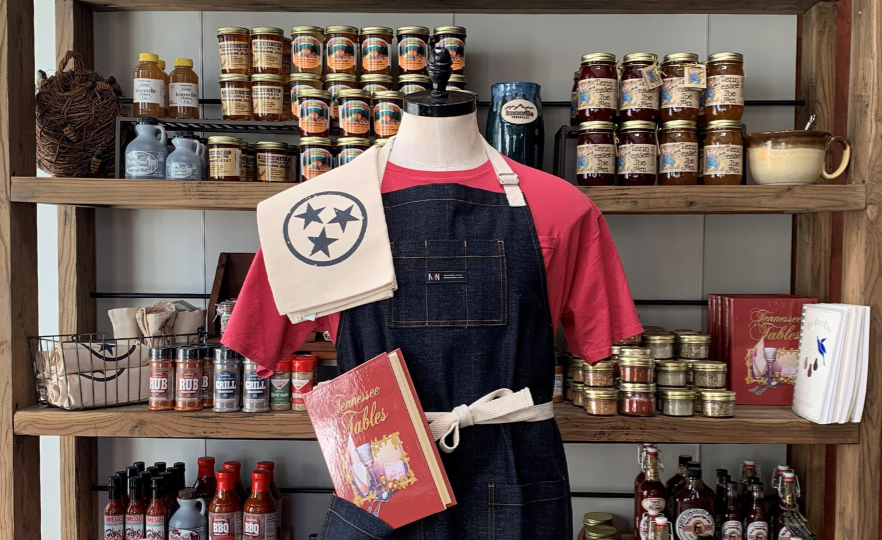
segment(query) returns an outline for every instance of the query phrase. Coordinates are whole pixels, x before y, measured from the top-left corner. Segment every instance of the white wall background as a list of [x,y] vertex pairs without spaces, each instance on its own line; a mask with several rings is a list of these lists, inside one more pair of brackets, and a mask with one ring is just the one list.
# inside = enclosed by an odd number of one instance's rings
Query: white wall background
[[[710,53],[730,50],[744,52],[748,99],[793,99],[795,86],[796,16],[678,16],[414,14],[329,14],[174,12],[131,13],[121,12],[95,15],[96,67],[106,76],[114,74],[129,94],[138,52],[156,52],[171,65],[175,57],[192,57],[204,98],[219,98],[216,81],[219,73],[215,31],[220,26],[275,26],[287,29],[296,24],[330,25],[464,25],[469,31],[467,46],[469,87],[487,101],[491,83],[507,80],[539,81],[545,101],[569,101],[573,73],[583,53],[605,51],[621,57],[628,52],[697,52],[703,59]],[[699,299],[712,292],[789,292],[791,219],[787,216],[607,216],[636,299]],[[219,252],[254,251],[259,244],[252,212],[98,210],[97,215],[97,290],[104,292],[209,292]],[[303,441],[244,441],[105,439],[100,442],[99,469],[101,479],[134,461],[187,461],[189,482],[194,479],[196,458],[203,455],[242,460],[246,472],[258,461],[270,458],[278,463],[278,483],[284,487],[331,487],[317,444]],[[637,471],[634,444],[567,444],[572,490],[630,492]],[[719,466],[736,472],[741,459],[757,459],[767,471],[786,458],[785,446],[664,445],[663,450],[671,475],[679,453],[688,453],[703,462],[707,478]],[[57,333],[57,238],[54,206],[39,209],[41,334]],[[43,537],[59,538],[58,438],[42,439]],[[327,495],[290,495],[286,497],[285,522],[299,540],[319,530]],[[640,307],[643,324],[702,329],[706,325],[702,307]],[[52,0],[36,0],[37,68],[54,67],[54,40],[44,29],[55,27]],[[746,109],[745,120],[750,131],[793,128],[793,109],[785,107]],[[616,515],[618,527],[626,528],[632,512],[631,499],[574,499],[577,531],[584,511],[609,511]],[[567,109],[546,109],[546,169],[551,170],[554,131],[569,121]],[[106,309],[135,304],[131,301],[98,300],[99,330],[110,330]],[[218,107],[205,107],[204,117],[219,117]],[[487,117],[479,115],[482,130]]]

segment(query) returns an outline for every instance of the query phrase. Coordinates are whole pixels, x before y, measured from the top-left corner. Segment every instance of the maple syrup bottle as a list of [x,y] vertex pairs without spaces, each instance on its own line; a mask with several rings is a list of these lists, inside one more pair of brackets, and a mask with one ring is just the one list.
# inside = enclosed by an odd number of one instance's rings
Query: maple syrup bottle
[[[675,517],[674,512],[674,499],[677,494],[685,488],[688,479],[686,476],[679,482],[670,490],[668,490],[668,502],[665,514],[672,523],[672,526],[675,526],[673,522]],[[687,463],[686,471],[687,469],[687,476],[690,469],[701,469],[700,462],[695,461],[691,461]]]
[[738,498],[738,484],[730,480],[726,482],[725,489],[725,497],[722,511],[717,514],[716,537],[717,540],[743,540],[743,532],[742,515]]
[[798,502],[798,486],[795,473],[791,471],[782,472],[779,482],[778,489],[779,503],[772,520],[771,524],[774,540],[785,540],[793,538],[793,534],[787,526],[783,524],[782,518],[785,513],[790,512],[794,512],[799,513]]
[[165,497],[165,490],[164,483],[162,478],[152,478],[150,503],[145,512],[145,538],[152,540],[168,540],[168,517],[167,510],[164,503]]
[[215,458],[209,456],[197,458],[198,470],[197,479],[193,487],[197,491],[197,496],[208,501],[212,500],[217,490],[217,481],[214,468],[215,464]]
[[104,529],[103,540],[117,540],[124,538],[126,505],[123,504],[123,479],[117,476],[114,476],[109,478],[109,493],[108,502],[104,510]]
[[718,515],[724,511],[726,506],[727,488],[727,484],[731,479],[726,469],[717,469],[717,481],[715,497],[715,515]]
[[129,479],[129,494],[130,502],[126,510],[125,519],[125,540],[134,540],[141,539],[146,537],[145,521],[145,507],[143,498],[142,479],[138,476]]
[[659,479],[659,459],[658,448],[651,447],[646,450],[645,458],[646,468],[646,478],[640,485],[635,493],[635,540],[649,540],[649,529],[651,519],[658,516],[665,510],[667,500],[667,493],[664,485]]
[[686,478],[687,466],[690,461],[692,461],[692,456],[688,455],[678,455],[678,468],[676,473],[665,483],[665,487],[669,494],[681,481],[685,483]]
[[760,481],[755,481],[750,487],[751,503],[749,508],[744,517],[744,536],[749,540],[769,540],[769,532],[768,515],[764,500],[764,484]]
[[702,481],[702,472],[700,468],[689,468],[687,472],[686,486],[674,498],[674,531],[676,540],[695,540],[711,536],[715,528],[714,509],[714,496],[708,493]]

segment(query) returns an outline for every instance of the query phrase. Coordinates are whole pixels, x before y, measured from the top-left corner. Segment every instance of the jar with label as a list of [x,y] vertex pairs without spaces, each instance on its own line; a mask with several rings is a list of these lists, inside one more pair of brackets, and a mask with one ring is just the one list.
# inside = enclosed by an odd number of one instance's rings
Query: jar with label
[[451,57],[453,74],[463,74],[465,65],[465,51],[466,29],[460,26],[441,26],[434,29],[434,45],[442,47],[448,50]]
[[581,186],[614,186],[616,174],[616,145],[615,126],[613,122],[600,121],[582,122],[579,127],[579,137],[577,149],[577,183]]
[[700,104],[701,89],[684,86],[684,66],[698,64],[698,55],[693,53],[673,53],[665,56],[661,67],[663,75],[663,85],[661,91],[661,118],[664,123],[673,120],[688,120],[693,122],[697,120]]
[[644,384],[640,384],[621,382],[620,387],[619,414],[629,416],[653,416],[655,412],[655,402],[656,386],[654,383]]
[[148,410],[156,411],[173,410],[175,406],[175,347],[151,347],[149,351],[149,391]]
[[711,336],[704,334],[683,334],[677,337],[678,357],[691,360],[706,359],[710,356]]
[[618,103],[618,75],[615,55],[606,53],[590,53],[582,56],[579,86],[578,110],[580,122],[599,121],[612,121],[616,115]]
[[707,87],[705,93],[704,111],[708,121],[724,120],[741,121],[744,108],[744,85],[745,75],[743,67],[743,55],[739,53],[724,52],[710,55],[707,61]]
[[222,118],[225,120],[252,120],[252,86],[251,79],[248,75],[242,74],[226,74],[219,77],[220,90],[222,110]]
[[370,74],[368,75],[362,75],[359,79],[359,88],[369,92],[372,96],[377,92],[394,90],[393,76],[388,75]]
[[374,135],[377,139],[382,139],[391,137],[397,134],[402,118],[404,93],[394,91],[383,91],[374,93],[372,104],[373,127]]
[[725,363],[714,361],[702,360],[692,362],[693,382],[696,387],[703,388],[725,388],[727,367]]
[[712,392],[702,391],[701,414],[706,417],[717,418],[730,418],[735,416],[735,410],[736,394],[734,391],[721,390]]
[[243,404],[242,411],[251,413],[266,412],[269,410],[269,392],[267,383],[267,379],[260,377],[257,372],[259,366],[254,362],[246,358],[243,361]]
[[623,122],[619,128],[617,154],[617,173],[620,185],[627,186],[647,186],[654,185],[656,181],[658,144],[656,134],[656,124],[652,122],[642,121]]
[[159,56],[151,53],[139,53],[139,65],[134,69],[133,92],[133,117],[148,117],[159,118],[164,117],[165,73],[159,66]]
[[166,71],[166,64],[164,60],[160,59],[157,62],[160,69],[163,73],[164,83],[162,89],[162,100],[163,104],[162,113],[162,117],[168,117],[168,106],[169,96],[168,96],[170,80],[168,73]]
[[184,119],[199,119],[199,103],[198,76],[193,70],[193,60],[185,58],[175,58],[174,63],[175,68],[170,75],[169,96],[169,118]]
[[333,126],[336,127],[338,124],[339,113],[338,108],[338,95],[341,90],[357,88],[357,77],[354,75],[341,73],[339,74],[329,74],[325,77],[324,86],[324,90],[328,91],[330,95],[330,118]]
[[705,185],[741,185],[743,178],[743,166],[744,144],[742,136],[742,125],[740,121],[732,120],[718,120],[708,122],[706,129],[704,152],[704,170],[703,181]]
[[209,179],[220,181],[239,181],[241,173],[241,156],[243,143],[240,138],[225,136],[212,136],[208,138],[209,154]]
[[336,166],[339,167],[347,164],[370,148],[371,144],[369,138],[351,137],[340,137],[336,143],[337,152],[336,159]]
[[623,58],[620,91],[620,114],[622,121],[639,120],[658,122],[659,114],[660,87],[650,88],[644,79],[643,70],[657,64],[657,55],[649,53],[633,53],[627,55]]
[[256,152],[255,145],[248,143],[243,143],[240,164],[240,181],[245,182],[257,182]]
[[279,142],[262,141],[255,144],[256,158],[256,165],[257,181],[264,182],[288,182],[288,144]]
[[362,74],[376,74],[391,75],[392,71],[391,64],[391,46],[394,35],[393,29],[381,26],[362,27],[360,32],[359,41],[361,56],[361,70]]
[[573,367],[572,374],[573,381],[577,383],[584,383],[584,368],[583,370],[584,361],[579,358],[574,356],[572,360]]
[[328,91],[305,88],[298,93],[298,117],[300,137],[328,137],[330,130],[330,111],[331,95]]
[[605,360],[592,365],[587,362],[583,362],[582,370],[583,372],[583,383],[588,387],[610,387],[614,386],[614,367],[611,361]]
[[448,91],[461,90],[465,90],[467,85],[467,78],[463,75],[452,75],[448,81],[446,89]]
[[284,79],[282,111],[282,121],[290,121],[294,119],[292,111],[293,108],[291,98],[291,83],[288,77]]
[[360,89],[348,89],[340,91],[338,95],[340,132],[341,137],[362,137],[369,136],[371,116],[370,96],[368,92]]
[[309,73],[292,73],[289,78],[289,86],[290,92],[289,96],[292,119],[299,119],[298,113],[297,100],[300,91],[307,88],[321,90],[323,84],[320,76]]
[[282,117],[285,87],[284,80],[281,75],[271,74],[260,74],[252,76],[252,112],[254,120],[263,121],[281,121]]
[[282,29],[271,27],[258,27],[251,30],[252,59],[253,74],[270,74],[280,76],[283,74],[282,64],[283,64],[284,33]]
[[292,42],[291,38],[283,37],[282,67],[282,77],[287,80],[292,72]]
[[288,166],[288,170],[289,182],[295,183],[299,182],[298,161],[299,163],[299,147],[296,145],[289,145],[287,162]]
[[286,358],[278,362],[276,368],[269,379],[270,385],[270,409],[274,411],[291,410],[291,381],[292,377],[291,368],[291,360]]
[[406,74],[427,74],[427,64],[429,36],[429,28],[421,26],[402,26],[397,29],[398,49],[399,76]]
[[214,386],[213,390],[214,396],[213,411],[218,412],[235,412],[240,410],[240,394],[241,356],[235,351],[226,347],[219,347],[214,349]]
[[204,347],[178,347],[177,351],[176,366],[176,400],[175,411],[198,411],[203,409],[202,384],[204,352]]
[[432,87],[431,79],[427,75],[412,74],[407,75],[400,75],[398,81],[398,90],[405,95],[420,92],[430,91]]
[[676,120],[663,123],[660,132],[660,159],[658,181],[659,185],[696,185],[698,181],[699,159],[697,129],[695,122],[683,120]]
[[316,378],[315,374],[318,358],[313,355],[294,355],[291,357],[292,373],[292,409],[295,411],[306,411],[306,407],[304,399],[305,395],[311,391],[315,384]]
[[574,127],[579,125],[578,103],[579,91],[579,81],[580,71],[574,71],[573,84],[571,91],[570,121],[569,125]]
[[674,357],[674,348],[675,336],[672,334],[654,334],[644,333],[643,338],[644,346],[651,350],[652,356],[655,360],[669,359]]
[[300,142],[300,182],[305,182],[333,169],[333,165],[334,161],[332,153],[333,149],[333,144],[330,138],[324,137],[301,137]]
[[202,389],[203,409],[212,409],[214,404],[213,397],[214,369],[213,358],[213,347],[202,345],[196,345],[201,349],[202,365]]
[[694,401],[696,395],[694,391],[683,389],[666,389],[660,391],[662,403],[660,407],[661,412],[666,416],[687,417],[694,415]]
[[564,400],[563,392],[564,374],[564,366],[559,363],[555,364],[555,371],[554,384],[552,396],[552,403],[562,403]]
[[220,64],[221,74],[237,74],[248,75],[252,66],[251,53],[251,37],[249,28],[235,27],[223,27],[218,29],[217,34],[219,48]]
[[661,387],[685,387],[688,383],[688,379],[687,375],[688,367],[686,363],[675,360],[667,361],[656,362],[655,369],[656,383]]
[[244,538],[248,540],[277,540],[277,506],[274,498],[270,490],[270,475],[268,471],[255,469],[252,473],[252,481],[251,492],[243,507],[243,526]]
[[338,26],[328,26],[325,30],[325,50],[326,74],[341,73],[355,75],[357,70],[356,61],[358,37],[358,28],[340,25]]
[[305,25],[293,27],[291,32],[292,44],[292,73],[308,73],[321,76],[323,72],[322,60],[323,56],[324,30],[320,27]]

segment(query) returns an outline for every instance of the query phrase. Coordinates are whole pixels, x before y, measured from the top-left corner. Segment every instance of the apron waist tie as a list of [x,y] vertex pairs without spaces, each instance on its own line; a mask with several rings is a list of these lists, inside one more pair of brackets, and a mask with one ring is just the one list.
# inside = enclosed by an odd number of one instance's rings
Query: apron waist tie
[[[469,405],[459,405],[450,412],[428,412],[426,415],[434,440],[438,441],[442,451],[448,454],[458,447],[460,439],[459,429],[480,424],[497,424],[521,422],[536,422],[554,418],[553,402],[534,405],[529,388],[525,388],[517,392],[507,389],[500,389],[488,394]],[[452,434],[452,444],[447,444],[447,437]]]

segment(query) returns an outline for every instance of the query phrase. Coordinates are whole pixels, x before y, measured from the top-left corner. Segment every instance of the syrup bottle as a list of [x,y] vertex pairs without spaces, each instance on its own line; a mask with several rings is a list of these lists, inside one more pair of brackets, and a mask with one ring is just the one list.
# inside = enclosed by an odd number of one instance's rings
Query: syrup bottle
[[743,532],[742,515],[738,498],[738,484],[730,480],[726,482],[724,504],[722,510],[717,516],[717,523],[716,536],[717,540],[743,540]]
[[125,520],[126,506],[123,502],[123,479],[117,476],[114,476],[109,478],[109,493],[108,502],[104,510],[104,540],[117,540],[124,538],[125,530]]
[[769,540],[769,533],[768,516],[764,500],[764,484],[760,481],[755,481],[750,487],[750,506],[744,517],[744,533],[747,539],[752,540]]
[[681,481],[685,484],[687,468],[688,463],[693,460],[690,455],[678,455],[678,468],[676,473],[665,483],[665,488],[670,494],[676,485],[677,486]]
[[193,487],[196,491],[197,497],[202,498],[208,501],[212,500],[217,490],[217,481],[214,468],[215,464],[215,457],[206,456],[198,458],[198,472],[197,479]]
[[635,522],[636,540],[649,540],[649,529],[651,518],[659,515],[665,510],[667,499],[667,493],[664,485],[659,479],[659,459],[658,448],[651,447],[646,450],[645,458],[646,468],[646,478],[640,485],[635,493]]
[[198,88],[199,78],[193,69],[193,60],[186,58],[174,58],[174,69],[170,75],[168,113],[168,118],[185,119],[199,119],[199,92]]
[[166,540],[168,537],[168,516],[164,501],[165,495],[165,486],[162,478],[158,477],[152,479],[151,486],[151,494],[150,503],[145,512],[145,527],[146,533],[145,538],[152,540]]
[[687,472],[686,486],[674,497],[674,528],[676,540],[695,540],[712,535],[715,527],[714,510],[714,495],[709,494],[702,480],[702,472],[700,468],[689,468]]
[[778,494],[780,501],[772,520],[772,531],[774,535],[774,540],[784,540],[792,538],[794,535],[787,526],[783,524],[782,517],[787,511],[799,513],[798,501],[799,491],[799,487],[795,473],[791,471],[782,472],[778,487]]
[[129,478],[129,494],[130,502],[126,510],[125,519],[125,540],[138,540],[146,537],[145,520],[145,507],[143,498],[142,481],[139,475]]
[[641,470],[635,479],[634,485],[635,493],[641,483],[645,480],[645,454],[647,449],[655,446],[651,444],[643,444],[638,447],[638,464]]

